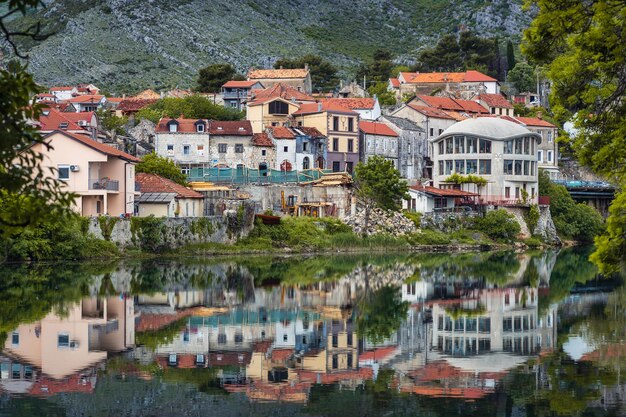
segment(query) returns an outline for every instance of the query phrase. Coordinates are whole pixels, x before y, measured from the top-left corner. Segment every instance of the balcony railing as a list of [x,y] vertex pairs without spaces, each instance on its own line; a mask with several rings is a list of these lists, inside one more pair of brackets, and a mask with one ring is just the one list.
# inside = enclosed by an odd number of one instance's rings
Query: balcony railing
[[538,203],[538,196],[530,197],[530,196],[525,200],[521,197],[516,198],[514,197],[502,195],[481,195],[477,197],[478,199],[478,203],[482,205],[509,206],[527,206]]
[[115,191],[119,191],[119,181],[106,178],[99,179],[89,179],[89,190],[98,190]]

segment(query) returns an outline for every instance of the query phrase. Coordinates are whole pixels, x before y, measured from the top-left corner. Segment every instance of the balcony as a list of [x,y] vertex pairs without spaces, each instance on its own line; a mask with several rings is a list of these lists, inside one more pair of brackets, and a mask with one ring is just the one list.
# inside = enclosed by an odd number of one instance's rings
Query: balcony
[[246,89],[234,89],[232,90],[228,89],[224,89],[222,93],[224,99],[233,99],[244,100],[247,98],[248,94],[248,90]]
[[104,190],[112,192],[119,192],[119,181],[110,179],[105,177],[100,179],[89,179],[89,185],[88,190]]

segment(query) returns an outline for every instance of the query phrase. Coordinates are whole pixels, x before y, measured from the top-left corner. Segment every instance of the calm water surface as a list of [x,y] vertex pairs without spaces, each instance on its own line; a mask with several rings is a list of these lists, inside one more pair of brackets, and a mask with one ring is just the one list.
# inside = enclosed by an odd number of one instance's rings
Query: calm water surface
[[621,372],[626,363],[626,290],[619,279],[599,280],[585,249],[566,249],[559,253],[366,256],[168,260],[103,264],[57,264],[3,267],[0,274],[0,415],[15,416],[284,416],[549,416],[553,415],[606,416],[626,415],[626,382]]

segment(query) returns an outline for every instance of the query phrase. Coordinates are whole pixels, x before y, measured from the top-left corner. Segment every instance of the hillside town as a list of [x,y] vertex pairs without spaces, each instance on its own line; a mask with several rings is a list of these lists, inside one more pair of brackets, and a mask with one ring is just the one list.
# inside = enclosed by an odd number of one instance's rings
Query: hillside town
[[[214,103],[243,113],[243,120],[219,120],[161,117],[156,124],[135,115],[165,97],[190,97],[198,94],[186,89],[161,92],[147,90],[130,97],[106,97],[96,85],[55,86],[33,98],[44,109],[38,121],[33,121],[55,149],[41,149],[52,167],[58,168],[58,175],[78,197],[74,208],[82,215],[196,217],[216,215],[241,199],[251,200],[257,213],[269,212],[347,218],[357,209],[351,191],[352,175],[357,164],[378,155],[392,163],[409,185],[410,198],[404,202],[405,210],[423,213],[490,206],[501,207],[540,203],[538,186],[538,170],[545,170],[552,179],[559,179],[558,127],[537,113],[535,118],[515,115],[513,103],[521,103],[530,108],[539,102],[527,100],[528,94],[506,97],[496,79],[475,70],[455,73],[401,73],[388,81],[388,91],[396,97],[396,105],[384,105],[357,85],[325,94],[313,93],[310,67],[298,69],[249,69],[245,81],[231,80],[224,83],[219,94],[200,94]],[[188,180],[188,188],[151,174],[135,175],[134,166],[150,153],[172,160]],[[129,118],[122,136],[106,130],[100,119],[109,115]],[[450,180],[460,176],[484,178],[485,185]]]

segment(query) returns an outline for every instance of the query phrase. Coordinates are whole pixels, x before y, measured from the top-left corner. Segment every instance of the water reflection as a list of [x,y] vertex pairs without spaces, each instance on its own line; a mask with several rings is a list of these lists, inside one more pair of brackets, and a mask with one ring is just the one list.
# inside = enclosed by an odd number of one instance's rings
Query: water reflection
[[[582,260],[585,255],[570,250],[562,253],[520,254],[409,255],[397,257],[333,257],[301,259],[250,258],[239,260],[200,260],[149,262],[71,269],[81,285],[58,279],[52,269],[41,272],[27,268],[6,269],[0,306],[0,336],[4,341],[0,369],[0,407],[18,407],[26,398],[45,397],[69,410],[102,410],[125,410],[98,393],[108,392],[117,385],[139,380],[145,387],[164,382],[170,391],[188,384],[209,395],[234,394],[226,403],[246,409],[236,398],[245,398],[249,404],[269,404],[285,412],[286,403],[320,414],[334,414],[323,405],[329,398],[342,399],[345,392],[378,399],[361,412],[384,411],[414,401],[438,415],[457,414],[460,410],[508,415],[542,415],[554,412],[576,413],[587,408],[621,404],[619,395],[626,386],[613,376],[622,369],[626,292],[622,289],[609,294],[594,281],[595,270]],[[21,324],[14,326],[17,314],[4,308],[19,305],[17,288],[30,285],[37,274],[42,282],[55,281],[57,290],[67,295],[62,301],[46,294],[48,284],[28,290],[49,300],[41,311],[27,303]],[[139,415],[165,399],[149,397]],[[78,402],[59,393],[82,395]],[[455,412],[448,410],[452,400],[458,401]]]

